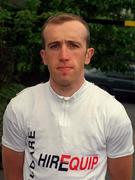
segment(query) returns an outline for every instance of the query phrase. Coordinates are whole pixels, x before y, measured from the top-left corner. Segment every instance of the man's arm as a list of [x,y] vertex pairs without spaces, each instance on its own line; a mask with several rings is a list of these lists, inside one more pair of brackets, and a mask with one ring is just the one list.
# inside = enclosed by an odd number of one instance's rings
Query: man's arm
[[127,156],[118,158],[108,158],[108,162],[107,164],[109,172],[111,179],[112,180],[132,180],[132,172],[133,160],[133,156],[131,155]]
[[4,146],[2,146],[2,158],[3,162],[4,174],[5,180],[23,180],[23,172],[24,156],[24,152],[17,152],[10,149]]

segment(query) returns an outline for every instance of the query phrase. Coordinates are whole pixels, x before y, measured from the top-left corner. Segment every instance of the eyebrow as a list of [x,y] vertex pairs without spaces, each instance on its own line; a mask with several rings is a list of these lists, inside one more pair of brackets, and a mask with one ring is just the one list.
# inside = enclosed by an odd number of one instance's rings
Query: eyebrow
[[59,44],[61,42],[59,41],[54,41],[50,42],[46,45],[49,46],[55,44]]
[[[49,46],[55,44],[61,44],[61,41],[53,41],[51,42],[50,42],[46,45]],[[69,43],[74,43],[80,45],[81,45],[81,43],[77,41],[71,40],[67,40],[64,42]]]

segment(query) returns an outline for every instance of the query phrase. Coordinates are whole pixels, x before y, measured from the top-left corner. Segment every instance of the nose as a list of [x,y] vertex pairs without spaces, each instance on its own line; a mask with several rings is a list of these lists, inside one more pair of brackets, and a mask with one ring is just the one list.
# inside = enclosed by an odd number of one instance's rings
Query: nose
[[62,45],[60,51],[59,56],[61,61],[68,61],[69,59],[69,51],[67,47],[65,46],[67,45]]

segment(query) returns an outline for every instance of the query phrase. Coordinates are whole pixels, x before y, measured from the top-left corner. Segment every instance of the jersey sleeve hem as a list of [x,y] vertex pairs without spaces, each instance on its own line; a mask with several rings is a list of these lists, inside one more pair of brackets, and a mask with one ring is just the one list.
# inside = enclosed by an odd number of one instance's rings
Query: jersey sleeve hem
[[131,148],[133,149],[129,152],[122,154],[115,155],[111,155],[111,154],[106,157],[110,158],[118,158],[128,156],[133,155],[134,151],[134,147]]
[[24,147],[23,149],[19,148],[14,148],[14,146],[13,146],[2,137],[2,145],[14,151],[19,152],[24,152],[25,151]]

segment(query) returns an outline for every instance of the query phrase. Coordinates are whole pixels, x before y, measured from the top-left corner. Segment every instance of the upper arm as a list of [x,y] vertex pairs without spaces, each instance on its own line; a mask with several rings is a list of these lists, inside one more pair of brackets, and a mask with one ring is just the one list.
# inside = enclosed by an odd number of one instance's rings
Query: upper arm
[[106,142],[107,146],[107,150],[108,164],[107,162],[108,169],[110,173],[111,177],[112,180],[131,180],[132,178],[132,173],[133,157],[132,155],[134,151],[133,140],[133,131],[131,122],[123,106],[119,103],[115,103],[115,108],[112,108],[111,111],[107,110],[109,111],[108,118],[109,120],[107,126],[106,133],[107,140]]
[[10,149],[4,146],[2,146],[2,156],[3,164],[4,172],[5,180],[23,180],[23,172],[24,156],[24,152],[17,152]]
[[112,180],[131,180],[132,178],[132,171],[133,161],[133,157],[132,155],[128,155],[130,156],[126,156],[117,158],[108,158],[108,164],[107,162],[108,170]]

